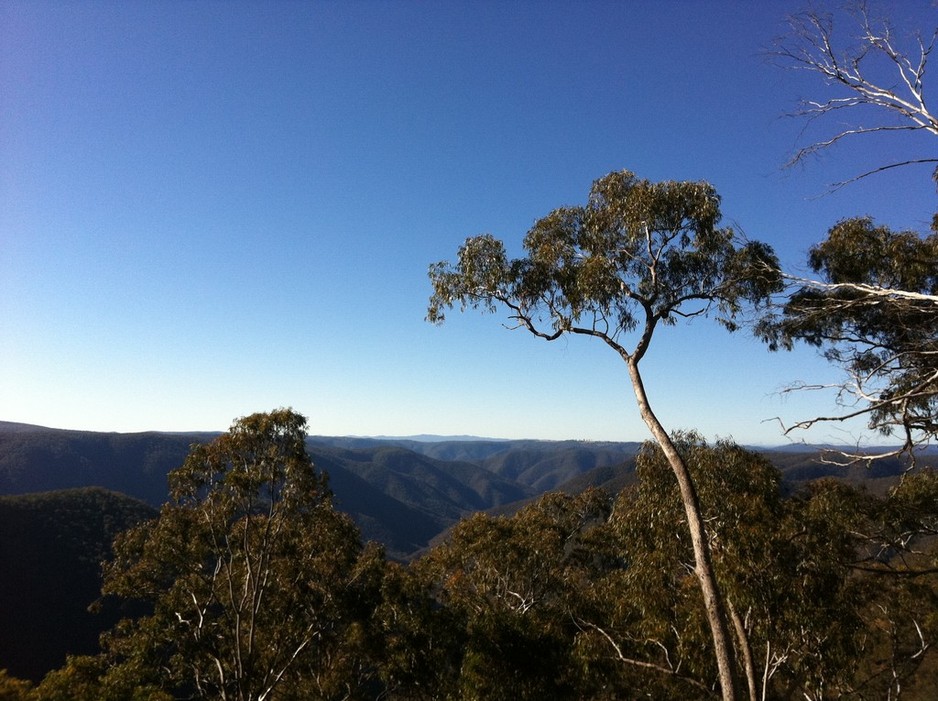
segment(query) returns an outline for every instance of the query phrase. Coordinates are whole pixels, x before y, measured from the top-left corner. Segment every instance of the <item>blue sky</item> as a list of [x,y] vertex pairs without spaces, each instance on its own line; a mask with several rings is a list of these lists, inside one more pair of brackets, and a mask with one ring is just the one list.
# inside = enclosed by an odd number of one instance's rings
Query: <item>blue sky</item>
[[[644,440],[624,366],[606,349],[581,338],[547,343],[501,327],[502,317],[453,313],[442,328],[425,323],[429,263],[451,257],[467,236],[490,231],[516,251],[530,224],[557,206],[583,202],[593,179],[624,167],[652,180],[707,179],[722,193],[724,220],[775,247],[787,269],[802,272],[806,249],[844,216],[867,214],[895,228],[926,229],[936,205],[928,170],[895,172],[825,195],[826,185],[898,156],[931,153],[925,141],[856,140],[793,170],[781,166],[810,135],[804,122],[785,117],[800,96],[821,94],[823,87],[809,75],[770,66],[762,54],[800,2],[55,2],[6,0],[0,4],[0,420],[105,431],[225,429],[238,415],[290,405],[309,417],[311,433],[330,435],[468,434],[513,438]],[[829,382],[838,375],[811,351],[772,355],[744,333],[728,335],[711,322],[699,321],[661,333],[645,362],[647,388],[664,424],[750,443],[785,443],[774,416],[789,421],[832,411],[830,396],[777,394],[790,381]],[[933,5],[923,2],[878,5],[901,22],[936,24]],[[852,438],[829,428],[806,437],[813,441]]]

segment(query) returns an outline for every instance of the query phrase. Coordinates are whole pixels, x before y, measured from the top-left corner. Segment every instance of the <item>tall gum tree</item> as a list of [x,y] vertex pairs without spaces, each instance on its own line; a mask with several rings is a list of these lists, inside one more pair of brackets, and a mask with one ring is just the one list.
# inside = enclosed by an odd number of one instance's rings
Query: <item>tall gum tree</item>
[[720,228],[720,199],[713,186],[705,182],[649,182],[628,171],[612,172],[593,183],[586,205],[558,208],[534,224],[522,242],[527,256],[509,260],[503,243],[489,234],[469,238],[459,250],[455,264],[444,261],[430,266],[429,274],[433,287],[426,320],[442,324],[447,308],[506,310],[516,326],[550,342],[571,333],[600,339],[625,362],[641,416],[666,457],[678,483],[693,547],[695,566],[713,642],[723,699],[737,698],[736,672],[726,604],[717,585],[697,491],[687,465],[652,408],[639,367],[659,326],[694,317],[713,315],[728,331],[737,329],[736,320],[748,305],[761,306],[782,286],[777,259],[769,245],[743,240],[733,228]]
[[151,614],[123,622],[106,640],[113,667],[108,677],[122,676],[134,689],[150,683],[167,692],[197,698],[248,701],[295,698],[347,698],[357,683],[362,632],[383,558],[363,546],[352,520],[334,509],[325,475],[315,469],[306,450],[306,419],[290,409],[281,409],[237,419],[229,431],[208,444],[194,446],[183,465],[169,474],[171,498],[158,517],[120,535],[115,544],[115,559],[106,565],[103,592],[150,605]]

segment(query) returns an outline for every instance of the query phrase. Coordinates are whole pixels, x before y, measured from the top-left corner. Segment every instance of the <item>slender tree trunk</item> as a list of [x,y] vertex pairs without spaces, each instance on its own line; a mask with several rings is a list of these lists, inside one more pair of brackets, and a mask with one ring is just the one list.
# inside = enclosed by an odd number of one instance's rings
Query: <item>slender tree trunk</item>
[[738,643],[738,649],[741,663],[745,672],[750,701],[758,701],[758,695],[756,687],[755,672],[751,647],[748,635],[746,631],[744,622],[735,608],[731,599],[727,597],[725,599],[736,635]]
[[733,649],[731,642],[725,604],[716,581],[697,492],[687,465],[667,433],[651,409],[638,366],[638,359],[633,356],[626,360],[641,416],[661,448],[677,479],[691,537],[695,559],[695,573],[699,581],[713,641],[723,701],[736,701],[738,695],[735,682]]

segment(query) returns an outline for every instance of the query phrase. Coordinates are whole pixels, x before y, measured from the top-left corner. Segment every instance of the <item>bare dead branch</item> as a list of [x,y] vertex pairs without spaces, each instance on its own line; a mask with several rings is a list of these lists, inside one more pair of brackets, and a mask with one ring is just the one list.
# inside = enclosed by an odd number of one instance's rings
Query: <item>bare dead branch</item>
[[911,159],[874,168],[858,175],[844,180],[833,183],[829,186],[831,191],[835,191],[868,177],[874,175],[896,168],[912,165],[931,163],[938,163],[938,158],[928,158],[924,159]]
[[849,290],[862,293],[869,297],[856,300],[848,300],[852,304],[868,304],[875,303],[883,299],[893,299],[897,298],[925,302],[938,305],[938,295],[933,295],[898,289],[859,283],[833,283],[781,273],[785,279],[800,286],[828,291]]
[[[789,17],[790,35],[776,42],[768,56],[782,66],[817,74],[827,86],[844,91],[847,95],[834,95],[825,99],[804,99],[792,116],[815,120],[843,110],[854,111],[868,108],[881,115],[878,123],[868,124],[855,123],[798,149],[785,166],[793,166],[813,154],[831,147],[845,139],[863,135],[890,132],[926,132],[938,136],[938,120],[928,107],[925,94],[925,74],[929,58],[938,37],[938,28],[926,39],[919,33],[908,48],[898,46],[888,21],[872,19],[864,4],[859,4],[852,13],[857,32],[854,46],[841,46],[841,39],[834,36],[834,18],[813,10]],[[937,158],[907,160],[870,169],[859,175],[833,184],[833,189],[900,166],[938,162]],[[890,81],[878,71],[883,67],[895,79]],[[898,123],[886,122],[891,115]]]

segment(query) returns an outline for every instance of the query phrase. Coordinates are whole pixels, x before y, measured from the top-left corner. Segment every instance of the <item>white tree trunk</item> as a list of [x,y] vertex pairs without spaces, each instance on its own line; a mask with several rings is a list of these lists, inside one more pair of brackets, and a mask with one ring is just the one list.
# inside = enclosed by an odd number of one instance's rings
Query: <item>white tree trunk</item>
[[676,477],[685,511],[695,558],[695,573],[699,582],[713,641],[723,701],[735,701],[738,695],[736,690],[734,656],[730,637],[725,604],[720,592],[714,572],[697,492],[688,468],[667,432],[660,423],[650,406],[636,359],[632,357],[627,360],[630,377],[636,397],[641,417],[660,446]]

